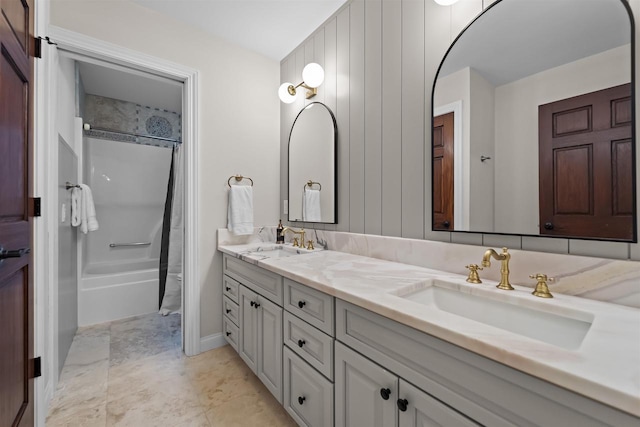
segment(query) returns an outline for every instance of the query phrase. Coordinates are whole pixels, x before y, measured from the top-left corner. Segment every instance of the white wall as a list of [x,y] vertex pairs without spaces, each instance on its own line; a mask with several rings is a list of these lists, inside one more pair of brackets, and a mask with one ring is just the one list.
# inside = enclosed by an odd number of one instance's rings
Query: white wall
[[[538,106],[544,104],[587,93],[627,83],[630,81],[630,63],[629,46],[627,45],[545,71],[496,88],[495,93],[495,183],[495,201],[496,223],[502,232],[514,232],[526,230],[527,234],[539,234],[538,139]],[[509,205],[509,209],[500,208]]]
[[254,221],[257,226],[277,224],[279,208],[279,100],[276,93],[279,83],[279,67],[277,62],[209,35],[166,16],[125,0],[112,1],[52,0],[51,5],[51,24],[193,68],[200,71],[199,105],[200,109],[200,208],[199,265],[202,284],[201,303],[201,335],[205,337],[222,331],[221,298],[222,258],[216,249],[216,229],[226,227],[227,199],[227,179],[234,174],[242,174],[254,179]]
[[[469,167],[469,200],[468,207],[470,211],[469,218],[469,230],[494,231],[494,125],[494,86],[475,70],[471,69],[469,74],[470,82],[470,112],[470,134],[468,138],[469,147],[467,151],[469,155],[468,163]],[[492,159],[481,162],[481,156],[488,156]]]

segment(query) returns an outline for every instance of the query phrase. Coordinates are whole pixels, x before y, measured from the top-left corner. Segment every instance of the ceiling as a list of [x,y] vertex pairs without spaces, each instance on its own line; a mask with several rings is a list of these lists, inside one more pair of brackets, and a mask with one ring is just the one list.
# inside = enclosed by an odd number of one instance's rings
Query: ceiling
[[496,87],[545,70],[578,60],[631,42],[631,33],[628,15],[620,0],[567,0],[563,1],[514,0],[500,3],[490,9],[462,34],[446,57],[438,76],[442,77],[467,67],[472,67]]
[[279,61],[292,51],[348,0],[283,0],[279,1],[265,0],[132,0],[137,4],[171,16],[179,20],[226,40]]

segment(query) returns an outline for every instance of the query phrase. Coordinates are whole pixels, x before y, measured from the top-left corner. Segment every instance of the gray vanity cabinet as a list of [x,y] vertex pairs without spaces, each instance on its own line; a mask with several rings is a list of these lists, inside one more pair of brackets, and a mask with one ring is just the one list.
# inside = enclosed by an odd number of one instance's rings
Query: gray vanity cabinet
[[239,291],[239,309],[240,327],[238,349],[238,353],[245,362],[260,379],[281,404],[282,402],[282,308],[273,303],[264,297],[241,285]]
[[336,402],[335,423],[336,427],[364,426],[378,427],[428,427],[433,426],[462,427],[479,426],[461,414],[382,367],[374,363],[338,342],[335,351],[336,374],[335,395]]

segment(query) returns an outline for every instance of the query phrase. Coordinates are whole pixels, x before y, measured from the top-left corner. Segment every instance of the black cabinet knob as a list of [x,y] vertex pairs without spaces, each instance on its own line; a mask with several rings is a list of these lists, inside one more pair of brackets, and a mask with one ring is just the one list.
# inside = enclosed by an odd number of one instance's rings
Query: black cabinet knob
[[227,314],[231,312],[231,309],[226,309],[226,312]]
[[391,390],[388,388],[381,388],[380,390],[380,394],[383,399],[384,400],[388,400],[390,396]]
[[256,302],[255,301],[254,306],[256,309],[260,306],[260,303]]
[[304,301],[298,301],[298,306],[299,308],[303,308],[306,304],[306,302]]
[[299,404],[302,405],[306,399],[307,398],[303,396],[299,396],[298,399],[297,398]]
[[306,342],[304,341],[306,340],[299,339],[297,343],[300,348],[302,348]]
[[443,223],[443,225],[445,228],[449,228],[450,224],[451,223],[447,220],[446,219]]
[[231,334],[231,332],[226,332],[226,336],[230,336]]
[[407,399],[398,399],[397,402],[397,406],[399,410],[403,412],[407,410],[407,407],[408,403]]
[[544,228],[547,230],[553,230],[554,228],[554,227],[553,223],[549,222],[547,222],[544,224]]
[[227,286],[225,289],[227,290],[225,291],[230,291],[231,288]]
[[254,301],[250,301],[250,305],[253,307],[255,304],[255,302]]

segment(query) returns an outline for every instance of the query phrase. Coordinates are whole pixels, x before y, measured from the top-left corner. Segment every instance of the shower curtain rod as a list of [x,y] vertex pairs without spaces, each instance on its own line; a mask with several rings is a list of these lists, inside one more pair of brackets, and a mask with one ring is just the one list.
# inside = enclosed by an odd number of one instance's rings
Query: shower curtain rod
[[172,142],[175,144],[181,144],[181,141],[173,139],[150,135],[143,135],[132,133],[128,133],[99,128],[94,128],[93,127],[84,130],[90,131],[93,130],[111,133],[122,135],[129,136],[159,140],[168,142]]

